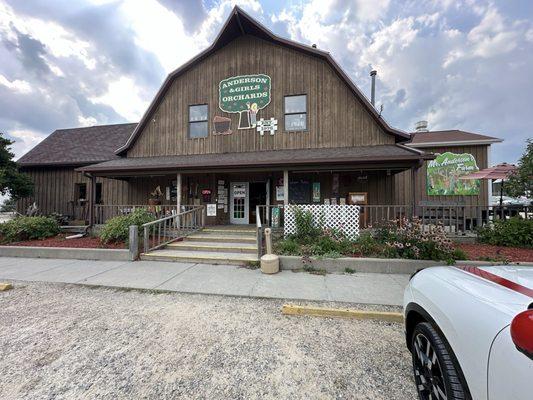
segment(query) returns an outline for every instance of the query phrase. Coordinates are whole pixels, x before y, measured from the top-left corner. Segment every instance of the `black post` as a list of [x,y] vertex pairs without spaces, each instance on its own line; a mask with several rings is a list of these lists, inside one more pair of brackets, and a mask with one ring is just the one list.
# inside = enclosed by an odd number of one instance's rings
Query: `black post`
[[500,193],[500,219],[503,219],[503,193],[504,185],[504,181],[502,178]]
[[93,175],[89,175],[90,180],[89,197],[89,226],[91,229],[94,225],[95,221],[95,212],[96,190],[96,177]]

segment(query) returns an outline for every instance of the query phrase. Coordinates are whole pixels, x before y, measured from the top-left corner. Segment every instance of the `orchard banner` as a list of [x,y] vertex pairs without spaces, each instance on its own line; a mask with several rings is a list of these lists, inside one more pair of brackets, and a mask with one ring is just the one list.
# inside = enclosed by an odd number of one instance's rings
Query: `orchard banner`
[[248,129],[255,128],[257,124],[257,112],[265,107],[270,103],[271,97],[271,78],[267,75],[260,74],[256,75],[247,75],[231,77],[221,81],[219,84],[219,108],[223,111],[229,113],[239,113],[239,124],[238,129]]
[[427,195],[478,195],[480,188],[480,180],[460,180],[459,177],[479,170],[475,159],[472,154],[466,153],[458,154],[447,152],[438,155],[435,159],[428,162],[427,169]]

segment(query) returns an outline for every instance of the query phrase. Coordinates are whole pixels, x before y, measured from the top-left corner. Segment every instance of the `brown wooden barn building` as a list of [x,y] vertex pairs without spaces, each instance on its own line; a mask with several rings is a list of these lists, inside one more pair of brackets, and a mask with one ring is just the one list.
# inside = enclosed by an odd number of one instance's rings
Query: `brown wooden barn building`
[[[18,161],[20,168],[31,176],[35,183],[35,196],[19,201],[18,208],[22,213],[34,201],[42,214],[58,212],[76,219],[99,223],[134,206],[148,204],[156,187],[162,189],[161,206],[202,204],[210,205],[206,223],[211,224],[246,224],[255,222],[256,205],[298,203],[341,204],[352,201],[385,206],[436,203],[488,205],[488,189],[485,182],[467,194],[453,194],[446,188],[459,183],[445,171],[455,162],[449,158],[442,162],[444,174],[440,174],[434,153],[470,153],[480,169],[488,166],[490,145],[499,139],[458,131],[407,133],[390,127],[345,73],[327,52],[278,37],[236,7],[211,46],[168,76],[139,123],[57,130]],[[458,163],[471,170],[471,162],[461,158]],[[429,194],[428,177],[435,188],[435,193]]]

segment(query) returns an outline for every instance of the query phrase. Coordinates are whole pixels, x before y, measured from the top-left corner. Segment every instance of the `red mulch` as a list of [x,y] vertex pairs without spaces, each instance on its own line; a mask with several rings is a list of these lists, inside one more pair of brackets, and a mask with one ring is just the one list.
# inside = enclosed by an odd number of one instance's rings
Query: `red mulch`
[[54,237],[41,240],[33,240],[13,243],[9,243],[10,246],[28,246],[51,247],[76,248],[95,248],[118,249],[122,249],[126,248],[125,243],[113,243],[105,244],[101,242],[99,238],[95,237],[85,237],[73,239],[65,239],[66,234],[61,234]]
[[456,246],[466,252],[470,260],[481,260],[485,261],[492,260],[496,261],[523,262],[533,262],[533,249],[497,246],[485,244],[464,244],[456,244]]

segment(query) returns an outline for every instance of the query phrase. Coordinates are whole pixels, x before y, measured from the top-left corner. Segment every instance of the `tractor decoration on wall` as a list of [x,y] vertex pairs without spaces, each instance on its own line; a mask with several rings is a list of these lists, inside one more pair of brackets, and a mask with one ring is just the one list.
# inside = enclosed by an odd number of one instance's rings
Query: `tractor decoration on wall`
[[[219,108],[223,111],[229,113],[239,113],[239,119],[238,129],[249,129],[256,128],[258,119],[257,116],[258,111],[266,107],[271,102],[271,79],[268,75],[260,74],[255,75],[247,75],[231,77],[221,81],[219,85]],[[229,127],[224,126],[227,131]]]

